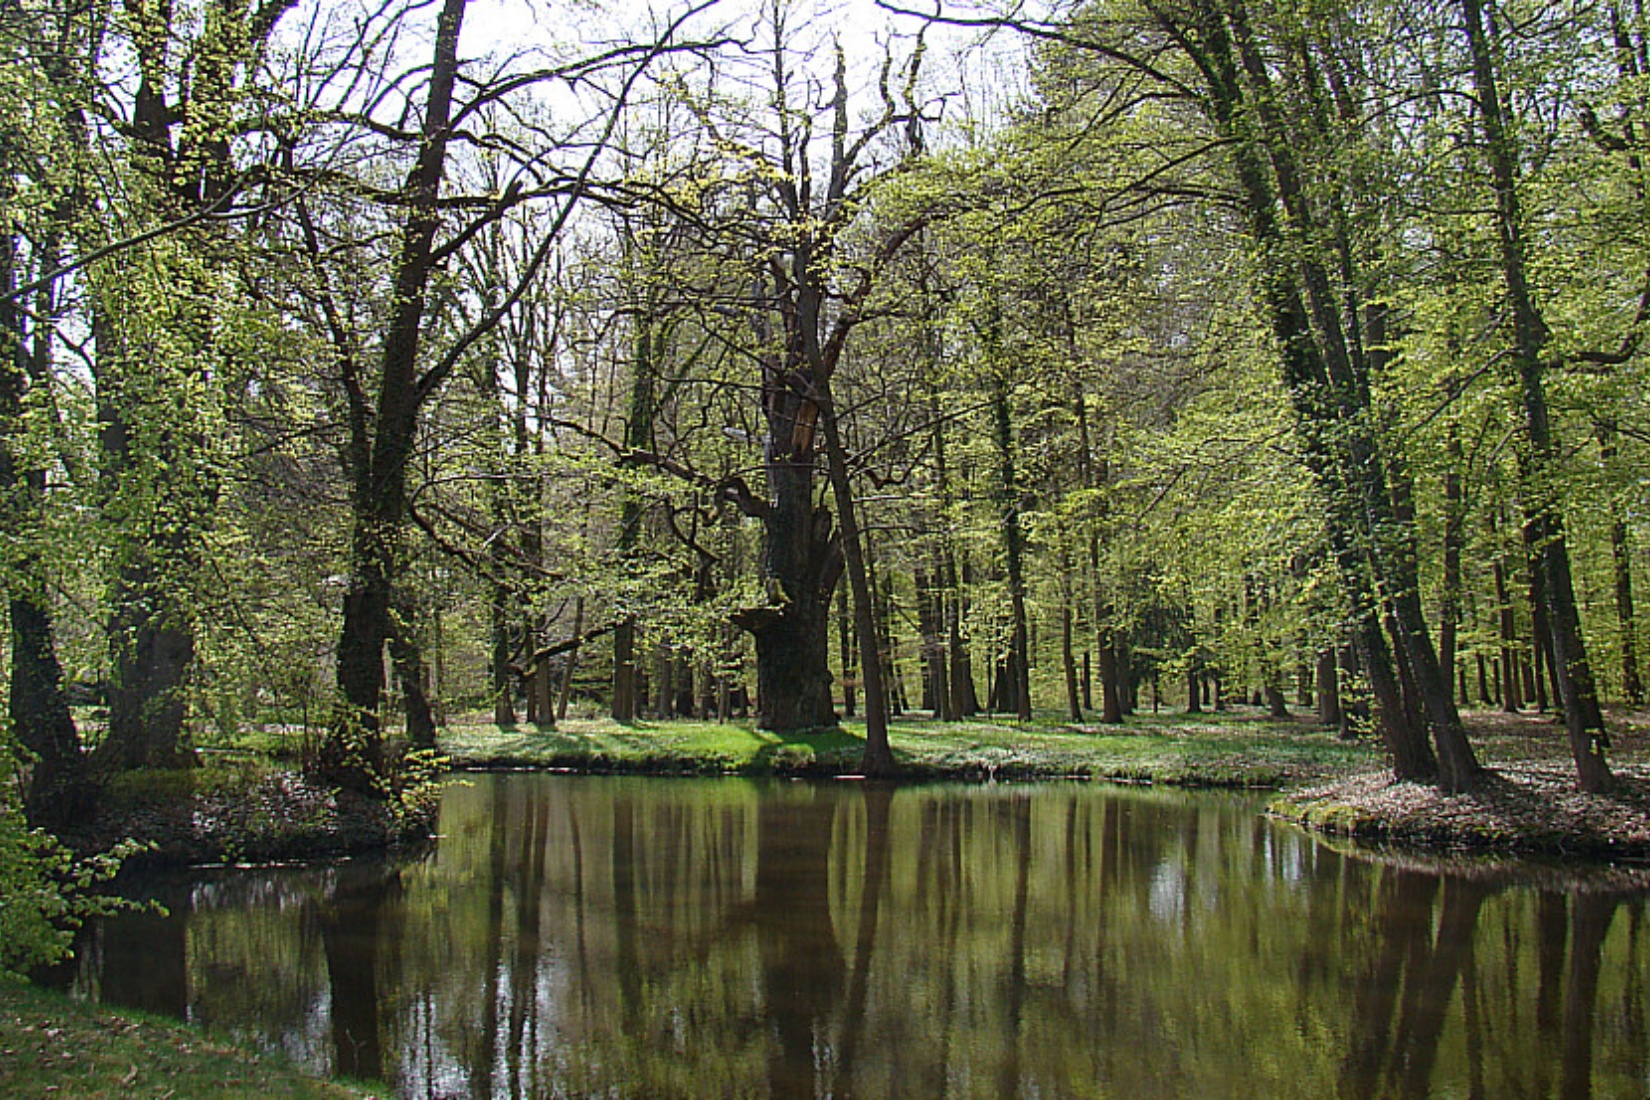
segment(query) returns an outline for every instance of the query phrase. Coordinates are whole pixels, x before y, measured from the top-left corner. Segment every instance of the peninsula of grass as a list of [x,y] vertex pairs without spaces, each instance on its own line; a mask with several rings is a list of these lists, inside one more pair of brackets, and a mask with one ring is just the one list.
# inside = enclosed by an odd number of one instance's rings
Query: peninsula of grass
[[[1074,725],[1045,716],[1024,724],[1005,717],[978,717],[952,723],[920,718],[894,721],[889,736],[902,779],[963,781],[1084,778],[1211,787],[1273,788],[1342,774],[1379,763],[1370,743],[1341,741],[1333,732],[1301,721],[1268,719],[1252,713],[1236,712],[1209,716],[1138,716],[1122,726]],[[863,723],[850,719],[838,727],[784,734],[757,730],[749,722],[651,721],[621,724],[608,719],[567,720],[548,730],[532,726],[502,727],[478,720],[453,722],[441,734],[440,749],[455,769],[519,768],[590,773],[724,774],[826,777],[856,774],[863,749]]]
[[183,1024],[137,1013],[115,1012],[15,981],[0,980],[0,1098],[74,1097],[78,1100],[97,1100],[132,1097],[168,1097],[181,1100],[357,1100],[390,1095],[383,1091],[315,1079],[297,1072],[285,1062],[218,1039]]

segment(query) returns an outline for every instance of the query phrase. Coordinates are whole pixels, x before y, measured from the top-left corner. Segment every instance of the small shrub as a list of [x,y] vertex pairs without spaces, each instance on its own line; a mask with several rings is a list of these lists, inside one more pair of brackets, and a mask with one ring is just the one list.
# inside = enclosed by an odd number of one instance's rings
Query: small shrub
[[105,854],[78,861],[48,833],[27,828],[16,800],[9,795],[16,787],[7,783],[7,793],[0,801],[0,976],[24,976],[31,968],[57,961],[67,953],[75,930],[87,918],[126,908],[130,903],[97,894],[97,888],[115,875],[124,859],[139,848],[133,843],[124,844]]

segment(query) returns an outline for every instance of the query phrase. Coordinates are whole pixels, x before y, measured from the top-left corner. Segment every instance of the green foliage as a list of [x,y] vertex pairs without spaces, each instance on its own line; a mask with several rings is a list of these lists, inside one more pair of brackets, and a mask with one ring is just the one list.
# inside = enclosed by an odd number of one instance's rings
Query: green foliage
[[[75,931],[86,919],[127,907],[123,902],[100,894],[98,889],[112,878],[126,858],[141,848],[126,842],[101,855],[77,859],[52,836],[27,826],[22,814],[15,771],[0,778],[0,979],[24,976],[34,967],[56,962],[67,953]],[[13,757],[9,746],[0,741],[0,752],[8,762]]]

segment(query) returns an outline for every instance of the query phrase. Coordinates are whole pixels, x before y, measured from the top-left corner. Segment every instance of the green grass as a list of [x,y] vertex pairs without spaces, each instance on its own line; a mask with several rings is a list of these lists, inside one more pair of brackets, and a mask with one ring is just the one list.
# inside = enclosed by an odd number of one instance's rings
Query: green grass
[[[919,718],[894,722],[889,737],[902,771],[911,778],[1035,778],[1075,776],[1197,785],[1269,787],[1336,774],[1379,763],[1370,744],[1342,742],[1330,731],[1297,722],[1272,720],[1241,713],[1188,720],[1185,716],[1140,716],[1121,727],[1073,726],[1047,714],[1025,724],[999,718],[977,718],[948,723]],[[478,717],[457,720],[442,733],[441,748],[457,767],[525,767],[683,774],[841,774],[854,772],[863,746],[863,723],[850,720],[840,728],[782,735],[756,730],[748,723],[725,724],[682,720],[621,724],[605,719],[573,719],[550,731],[529,726],[499,727]]]
[[281,1061],[254,1053],[182,1025],[141,1014],[117,1012],[78,1002],[16,982],[0,981],[0,1097],[72,1097],[86,1099],[169,1096],[175,1100],[354,1100],[388,1093],[305,1077]]

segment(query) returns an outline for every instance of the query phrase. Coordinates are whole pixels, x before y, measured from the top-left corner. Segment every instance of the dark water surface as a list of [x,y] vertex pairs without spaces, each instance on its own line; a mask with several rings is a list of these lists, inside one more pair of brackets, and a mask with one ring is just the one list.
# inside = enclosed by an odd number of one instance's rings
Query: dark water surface
[[1638,1097],[1650,1095],[1650,940],[1644,892],[1595,881],[1583,887],[1542,871],[1440,875],[1344,854],[1258,816],[1253,799],[1079,785],[883,788],[861,785],[507,775],[475,776],[445,793],[438,844],[423,858],[300,869],[201,872],[142,883],[171,913],[110,919],[89,935],[73,984],[82,995],[171,1014],[276,1050],[314,1070],[388,1081],[403,1097],[1120,1097]]

